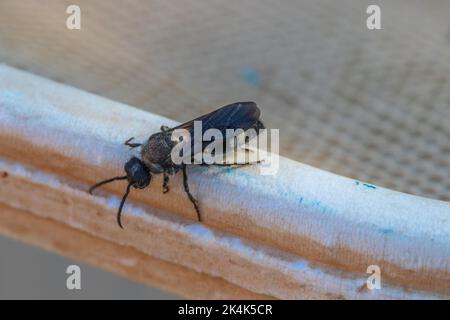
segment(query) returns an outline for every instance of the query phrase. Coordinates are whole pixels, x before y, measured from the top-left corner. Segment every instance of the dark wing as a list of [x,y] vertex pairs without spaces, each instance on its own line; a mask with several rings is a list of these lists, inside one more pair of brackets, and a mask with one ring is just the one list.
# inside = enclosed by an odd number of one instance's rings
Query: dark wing
[[[194,144],[194,121],[202,121],[202,134],[209,129],[217,129],[221,131],[223,137],[226,137],[226,130],[229,129],[235,129],[233,130],[241,129],[245,131],[253,127],[256,131],[265,127],[259,120],[260,114],[261,113],[255,102],[237,102],[232,104],[222,107],[210,113],[204,115],[166,131],[170,133],[172,131],[178,129],[184,129],[188,131]],[[204,142],[202,145],[202,150],[207,146],[210,142]],[[192,150],[196,150],[192,144]]]
[[210,113],[206,114],[188,122],[182,124],[168,130],[171,131],[177,129],[184,129],[189,131],[192,137],[194,132],[194,121],[202,121],[202,133],[209,129],[214,128],[220,130],[225,137],[226,129],[243,129],[244,131],[255,126],[260,118],[260,111],[255,102],[237,102],[220,108]]

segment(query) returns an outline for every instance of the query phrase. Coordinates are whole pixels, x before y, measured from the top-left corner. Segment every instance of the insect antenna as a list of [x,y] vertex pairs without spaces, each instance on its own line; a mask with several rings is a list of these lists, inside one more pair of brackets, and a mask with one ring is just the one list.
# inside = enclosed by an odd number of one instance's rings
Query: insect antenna
[[127,178],[127,176],[118,176],[100,182],[94,185],[89,189],[89,193],[92,194],[92,191],[101,186],[108,183],[118,180],[126,180]]
[[117,222],[120,227],[120,228],[124,229],[123,228],[121,221],[121,215],[122,209],[126,200],[127,196],[128,197],[132,183],[130,182],[127,187],[126,190],[126,191],[122,199],[118,210],[117,217]]

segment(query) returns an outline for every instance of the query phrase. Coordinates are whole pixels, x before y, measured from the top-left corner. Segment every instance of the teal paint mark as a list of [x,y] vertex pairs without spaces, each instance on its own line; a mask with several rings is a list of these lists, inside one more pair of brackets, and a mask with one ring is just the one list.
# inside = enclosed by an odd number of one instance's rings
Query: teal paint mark
[[359,186],[361,183],[362,185],[363,186],[370,189],[377,189],[377,187],[373,185],[365,183],[362,183],[358,181],[355,181],[355,185]]
[[224,171],[226,173],[230,173],[235,171],[235,168],[229,167],[227,168],[225,168]]
[[[315,210],[319,211],[325,214],[336,214],[338,211],[334,208],[323,203],[319,200],[303,198],[305,197],[301,196],[297,199],[297,204],[306,208],[311,208]],[[227,172],[232,172],[238,177],[244,177],[250,180],[254,180],[255,177],[247,173],[240,170],[236,170],[235,168],[225,168],[221,169]],[[278,193],[284,197],[290,200],[294,195],[297,196],[295,193],[283,190],[279,190]]]
[[[283,197],[287,198],[290,203],[294,197],[295,198],[294,203],[305,208],[311,208],[322,213],[327,214],[335,214],[339,211],[337,209],[325,204],[318,200],[314,199],[309,199],[299,195],[292,191],[288,190],[278,190],[278,194]],[[254,184],[260,183],[255,176],[239,169],[240,168],[226,167],[215,167],[221,169],[214,174],[232,174],[236,177],[244,178],[247,179],[248,184],[256,183]],[[196,166],[196,169],[203,173],[208,174],[210,173],[211,168],[199,166]],[[355,184],[360,184],[357,180]]]
[[303,202],[303,206],[311,208],[313,208],[323,213],[330,214],[334,214],[338,211],[336,209],[329,206],[325,204],[318,200],[306,200]]
[[393,234],[394,232],[394,230],[389,228],[386,228],[380,229],[381,232],[386,235]]
[[259,86],[259,85],[261,81],[261,77],[259,71],[254,68],[250,67],[246,67],[241,70],[241,75],[240,73],[241,80],[247,84],[255,87]]

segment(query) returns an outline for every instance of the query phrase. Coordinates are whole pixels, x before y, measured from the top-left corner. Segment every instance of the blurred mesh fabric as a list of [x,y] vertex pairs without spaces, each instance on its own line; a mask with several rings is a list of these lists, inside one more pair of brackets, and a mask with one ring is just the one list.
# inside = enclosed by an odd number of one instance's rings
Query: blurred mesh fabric
[[[261,0],[245,1],[188,0],[156,1],[75,1],[81,8],[81,30],[68,30],[65,25],[67,7],[74,1],[23,1],[1,0],[0,5],[0,61],[59,81],[181,121],[185,121],[222,105],[241,100],[255,100],[261,108],[264,121],[268,127],[280,128],[281,154],[305,163],[346,176],[405,192],[450,201],[450,1],[394,1],[294,0],[278,2]],[[382,30],[369,31],[366,27],[366,7],[375,2],[381,6]]]

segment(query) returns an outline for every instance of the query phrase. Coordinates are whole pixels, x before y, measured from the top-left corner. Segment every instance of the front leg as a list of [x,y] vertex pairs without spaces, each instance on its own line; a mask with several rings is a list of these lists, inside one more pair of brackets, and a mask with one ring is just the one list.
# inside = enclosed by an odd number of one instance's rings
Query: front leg
[[133,137],[129,138],[127,141],[126,140],[124,144],[130,147],[130,149],[132,149],[138,147],[142,145],[141,143],[131,143],[131,141],[135,138]]
[[164,194],[168,192],[170,190],[168,185],[169,181],[169,175],[167,171],[164,171],[163,174],[163,192]]
[[197,200],[194,198],[190,192],[188,183],[188,179],[186,169],[186,164],[183,163],[182,166],[183,175],[183,179],[184,189],[187,194],[189,199],[193,204],[197,214],[198,220],[199,221],[201,221],[201,217],[200,212],[198,206]]

